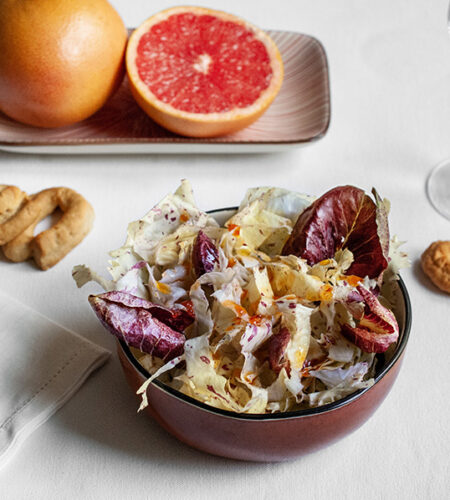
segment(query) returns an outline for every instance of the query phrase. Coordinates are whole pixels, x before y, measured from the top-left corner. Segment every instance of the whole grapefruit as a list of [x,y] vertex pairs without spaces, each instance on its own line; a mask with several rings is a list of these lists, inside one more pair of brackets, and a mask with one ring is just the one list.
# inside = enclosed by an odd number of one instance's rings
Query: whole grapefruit
[[149,116],[162,126],[178,134],[195,137],[210,137],[232,133],[249,125],[264,113],[278,93],[283,81],[283,65],[281,56],[273,40],[259,28],[240,18],[231,14],[206,8],[183,6],[165,10],[147,19],[131,36],[127,47],[126,64],[131,90],[137,102]]
[[124,56],[128,33],[120,16],[106,0],[0,0],[0,110],[11,118],[24,123],[41,127],[55,127],[67,125],[83,120],[98,110],[118,87],[123,76]]

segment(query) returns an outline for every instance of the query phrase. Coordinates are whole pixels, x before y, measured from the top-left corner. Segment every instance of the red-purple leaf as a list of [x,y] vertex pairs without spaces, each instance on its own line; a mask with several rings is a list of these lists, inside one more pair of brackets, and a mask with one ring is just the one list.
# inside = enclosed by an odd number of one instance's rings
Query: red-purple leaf
[[193,264],[197,277],[214,270],[215,264],[218,263],[218,250],[213,242],[204,232],[200,230],[196,238],[193,249]]
[[178,307],[170,309],[161,305],[156,304],[134,295],[127,292],[119,291],[111,291],[98,296],[108,301],[118,303],[131,308],[142,308],[148,310],[152,316],[173,329],[182,333],[194,321],[195,317],[191,301],[186,301]]
[[177,331],[184,332],[185,329],[194,322],[195,318],[195,314],[192,301],[186,300],[179,305],[181,306],[177,308],[169,309],[173,316],[167,321],[163,321],[166,323]]
[[273,335],[268,339],[267,344],[269,360],[269,364],[271,368],[274,372],[279,373],[281,369],[287,366],[288,360],[284,357],[286,349],[289,343],[291,336],[289,331],[286,327],[282,327],[279,332]]
[[348,324],[341,325],[341,333],[361,349],[366,352],[382,353],[386,351],[390,345],[398,340],[399,332],[399,328],[395,317],[393,313],[382,305],[373,293],[359,285],[357,288],[363,299],[365,306],[364,314],[356,327],[352,327]]
[[363,277],[378,278],[388,264],[389,235],[386,212],[376,193],[376,203],[361,189],[351,186],[340,186],[329,191],[319,198],[303,211],[298,218],[291,234],[282,251],[283,255],[293,254],[305,259],[311,265],[334,256],[337,250],[347,248],[353,253],[354,261],[347,273]]
[[185,338],[183,334],[172,327],[163,320],[169,319],[174,326],[173,316],[171,310],[155,304],[125,292],[114,291],[95,296],[91,295],[89,299],[91,306],[99,319],[108,331],[131,346],[144,352],[164,359],[169,360],[183,353]]
[[352,327],[347,324],[341,326],[341,333],[363,351],[371,353],[381,353],[386,351],[391,344],[390,335],[381,335],[365,328]]

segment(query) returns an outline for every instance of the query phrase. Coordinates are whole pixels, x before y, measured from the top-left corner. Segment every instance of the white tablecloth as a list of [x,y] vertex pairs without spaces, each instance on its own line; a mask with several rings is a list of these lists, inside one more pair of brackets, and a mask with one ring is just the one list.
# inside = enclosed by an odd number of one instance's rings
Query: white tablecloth
[[[116,355],[104,368],[92,376],[73,398],[25,442],[20,451],[0,473],[0,498],[22,499],[99,498],[210,499],[260,498],[411,499],[444,499],[450,488],[449,458],[450,330],[450,297],[431,286],[419,268],[420,253],[435,239],[450,239],[450,223],[435,212],[425,196],[425,181],[430,168],[450,154],[450,44],[446,24],[447,0],[363,0],[321,1],[214,0],[202,4],[234,12],[265,28],[304,32],[319,38],[327,50],[330,70],[332,113],[330,129],[324,139],[303,149],[268,155],[53,156],[0,153],[0,183],[17,185],[31,193],[57,184],[74,188],[93,203],[96,213],[95,228],[86,240],[53,269],[42,273],[30,263],[12,264],[0,257],[0,289],[68,328],[111,350],[115,340],[105,332],[87,306],[87,293],[99,290],[92,284],[78,291],[70,276],[73,264],[84,263],[104,271],[108,250],[121,246],[128,221],[138,218],[183,178],[191,179],[199,205],[205,209],[237,204],[248,186],[275,185],[319,195],[332,186],[350,183],[369,190],[373,186],[392,202],[390,229],[405,241],[413,266],[402,273],[411,295],[414,316],[411,338],[401,373],[390,395],[370,421],[351,436],[324,450],[290,463],[262,465],[236,462],[205,455],[179,443],[143,414],[136,415],[137,401],[126,385]],[[173,5],[171,1],[112,0],[128,26],[139,25],[150,13]]]

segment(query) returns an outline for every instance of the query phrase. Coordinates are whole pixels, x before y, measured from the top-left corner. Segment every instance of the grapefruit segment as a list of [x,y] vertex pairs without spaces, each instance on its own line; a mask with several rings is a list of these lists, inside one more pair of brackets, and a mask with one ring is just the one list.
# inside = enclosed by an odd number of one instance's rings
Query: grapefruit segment
[[233,15],[200,7],[176,7],[161,12],[147,19],[130,37],[126,57],[126,65],[132,93],[138,103],[149,116],[162,126],[178,134],[196,137],[210,137],[231,133],[247,126],[258,118],[268,108],[280,89],[283,78],[283,65],[280,54],[274,42],[260,29]]

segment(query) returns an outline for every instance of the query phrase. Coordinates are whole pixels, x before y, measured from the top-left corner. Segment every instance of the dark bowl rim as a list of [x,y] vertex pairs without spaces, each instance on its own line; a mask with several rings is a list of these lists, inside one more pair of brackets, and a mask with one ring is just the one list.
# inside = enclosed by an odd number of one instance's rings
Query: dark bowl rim
[[[378,374],[374,378],[374,384],[369,387],[358,390],[339,400],[318,407],[285,412],[262,414],[239,413],[210,406],[182,393],[160,381],[156,379],[151,382],[155,387],[182,401],[205,411],[225,417],[241,420],[258,421],[265,421],[282,420],[295,418],[308,417],[336,410],[354,401],[373,388],[391,369],[395,365],[402,355],[408,342],[410,334],[412,319],[412,311],[410,297],[403,279],[399,275],[398,282],[404,301],[405,309],[405,321],[402,337],[392,357]],[[133,355],[128,345],[122,340],[118,339],[118,343],[129,361],[140,374],[146,379],[150,378],[150,374],[138,361]],[[211,214],[219,212],[223,212],[237,210],[238,207],[227,207],[208,211]]]

